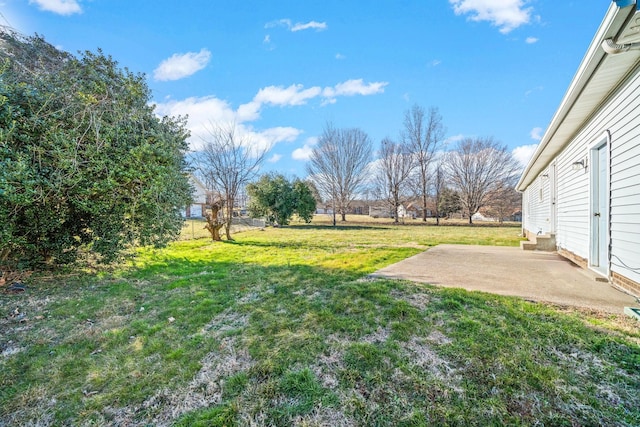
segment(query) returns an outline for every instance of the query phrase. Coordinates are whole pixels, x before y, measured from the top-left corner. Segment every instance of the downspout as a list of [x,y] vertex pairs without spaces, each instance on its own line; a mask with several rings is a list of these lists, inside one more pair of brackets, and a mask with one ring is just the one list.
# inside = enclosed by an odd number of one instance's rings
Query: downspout
[[608,255],[608,279],[611,284],[612,282],[612,162],[612,138],[610,130],[606,130],[608,145],[608,194],[608,216],[607,220],[608,224]]

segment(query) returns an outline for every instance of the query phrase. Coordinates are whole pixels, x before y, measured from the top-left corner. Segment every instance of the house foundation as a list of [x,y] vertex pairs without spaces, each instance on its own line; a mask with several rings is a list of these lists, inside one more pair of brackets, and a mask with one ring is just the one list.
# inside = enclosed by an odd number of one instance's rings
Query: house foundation
[[615,272],[611,272],[611,279],[614,285],[623,289],[633,295],[640,298],[640,283],[634,281]]
[[[616,272],[611,272],[608,279],[611,284],[625,291],[630,294],[640,298],[640,283],[630,279]],[[562,248],[557,249],[558,254],[571,261],[582,268],[587,269],[588,267],[588,260]]]

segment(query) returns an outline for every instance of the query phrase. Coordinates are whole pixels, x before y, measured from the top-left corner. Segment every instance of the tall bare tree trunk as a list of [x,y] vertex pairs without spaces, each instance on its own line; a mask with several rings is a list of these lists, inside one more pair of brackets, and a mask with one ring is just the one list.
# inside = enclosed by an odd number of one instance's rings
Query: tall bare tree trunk
[[220,222],[218,218],[218,214],[220,210],[220,206],[217,202],[210,206],[210,213],[208,210],[205,214],[206,224],[204,228],[208,230],[210,234],[213,241],[221,241],[220,229],[224,226],[224,222]]
[[422,196],[422,203],[423,213],[422,218],[423,222],[427,222],[427,194],[426,190],[424,190]]

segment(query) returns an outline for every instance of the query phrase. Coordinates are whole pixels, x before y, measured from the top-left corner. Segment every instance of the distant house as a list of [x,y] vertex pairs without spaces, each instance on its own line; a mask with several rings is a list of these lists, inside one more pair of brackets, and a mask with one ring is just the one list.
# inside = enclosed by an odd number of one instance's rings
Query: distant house
[[186,218],[202,218],[205,213],[205,209],[209,192],[206,187],[198,178],[191,174],[189,176],[189,180],[194,190],[192,195],[193,199],[193,203],[185,208],[182,215]]
[[523,232],[533,242],[545,241],[551,249],[606,278],[610,282],[640,296],[640,28],[636,0],[619,0],[612,3],[562,101],[533,156],[524,171],[516,187],[523,193]]
[[[371,202],[364,200],[357,199],[350,202],[349,207],[346,213],[348,215],[367,215],[369,211],[369,206]],[[333,202],[330,200],[321,203],[317,203],[316,210],[316,214],[333,214]]]
[[499,220],[498,219],[494,217],[484,215],[484,214],[480,212],[476,212],[476,213],[472,215],[472,220],[475,221],[495,222]]
[[[423,218],[423,206],[421,200],[413,200],[407,204],[406,208],[408,217],[417,218]],[[430,197],[427,202],[426,216],[429,218],[434,217],[435,205],[434,201]]]
[[349,208],[348,214],[353,215],[368,215],[369,209],[371,202],[366,200],[356,199],[351,202]]
[[[369,216],[375,218],[395,218],[396,213],[393,208],[389,203],[383,202],[377,202],[379,203],[374,203],[369,206]],[[400,205],[397,212],[398,218],[403,218],[407,217],[407,212],[406,208],[402,205]]]

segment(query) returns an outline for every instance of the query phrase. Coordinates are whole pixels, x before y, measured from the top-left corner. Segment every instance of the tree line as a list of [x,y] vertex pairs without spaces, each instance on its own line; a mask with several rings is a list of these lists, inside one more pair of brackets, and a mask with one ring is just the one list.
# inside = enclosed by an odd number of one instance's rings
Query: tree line
[[520,172],[519,165],[505,145],[491,138],[464,138],[449,146],[445,144],[445,131],[439,111],[434,106],[426,110],[422,106],[415,105],[405,112],[403,126],[396,139],[387,137],[382,140],[376,161],[372,161],[372,143],[366,133],[358,129],[336,129],[330,124],[326,125],[307,166],[308,177],[320,190],[322,196],[333,203],[333,211],[339,213],[344,222],[353,199],[366,192],[374,194],[376,199],[385,202],[397,222],[400,206],[412,201],[419,201],[422,219],[426,221],[430,210],[438,223],[441,215],[462,209],[472,224],[474,215],[483,208],[491,208],[493,214],[502,219],[519,205],[519,196],[513,187]]
[[[258,179],[259,167],[269,148],[258,150],[248,141],[244,141],[235,134],[232,126],[225,128],[215,124],[203,142],[203,148],[195,163],[205,181],[213,198],[206,215],[213,240],[222,239],[214,230],[224,226],[229,240],[234,206],[239,188],[245,187],[250,198],[249,215],[263,216],[275,224],[287,225],[294,213],[307,222],[311,220],[316,204],[323,201],[330,205],[335,226],[338,217],[344,222],[354,200],[365,193],[373,194],[376,200],[384,202],[397,223],[400,206],[419,201],[422,220],[426,222],[428,216],[435,216],[437,225],[442,216],[462,210],[468,218],[469,223],[473,223],[473,216],[483,208],[501,219],[511,214],[519,205],[519,195],[514,188],[520,166],[505,146],[491,138],[464,138],[447,147],[445,140],[445,131],[439,111],[434,107],[427,109],[416,105],[405,112],[402,129],[396,139],[387,137],[382,140],[378,154],[374,156],[373,144],[367,133],[357,128],[337,128],[330,123],[326,124],[306,166],[307,180],[291,179],[279,174],[266,174]],[[224,205],[224,214],[218,214]]]

